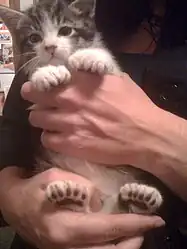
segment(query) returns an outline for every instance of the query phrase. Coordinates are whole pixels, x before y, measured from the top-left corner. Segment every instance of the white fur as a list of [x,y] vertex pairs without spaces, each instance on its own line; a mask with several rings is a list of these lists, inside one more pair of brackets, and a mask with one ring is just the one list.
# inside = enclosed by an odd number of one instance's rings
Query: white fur
[[110,74],[119,75],[121,72],[117,64],[112,56],[106,49],[91,48],[87,49],[81,49],[77,51],[69,57],[68,64],[72,70],[79,70],[90,71],[93,73],[97,73],[101,75],[108,74]]
[[[100,75],[111,74],[117,75],[121,75],[121,72],[115,61],[112,56],[107,50],[103,49],[89,48],[91,49],[81,49],[77,51],[69,57],[68,61],[68,65],[71,70],[78,70],[91,71],[92,73],[96,73]],[[50,66],[52,65],[40,68],[32,75],[31,80],[37,89],[42,90],[48,90],[53,86],[57,86],[61,84],[69,81],[71,77],[70,72],[63,66]]]
[[[149,213],[147,214],[155,213],[162,204],[163,203],[163,199],[160,193],[156,188],[148,186],[143,184],[133,183],[126,183],[120,190],[120,194],[123,201],[128,202],[130,201],[129,207],[133,213],[142,213],[144,214]],[[142,208],[137,205],[137,203],[143,204],[147,207],[146,208]]]
[[51,88],[57,86],[61,84],[64,84],[70,81],[71,77],[71,75],[67,68],[64,66],[57,66],[47,65],[49,66],[42,67],[37,69],[33,74],[31,78],[31,81],[35,88],[36,88],[40,91],[50,90]]
[[[43,28],[44,38],[42,42],[38,43],[35,47],[36,52],[40,59],[41,64],[44,65],[50,64],[55,66],[60,65],[64,65],[67,61],[70,55],[72,54],[73,50],[73,46],[71,42],[71,38],[70,37],[58,36],[59,27],[58,27],[56,23],[52,23],[50,19],[46,16],[44,21]],[[45,49],[46,46],[55,46],[57,47],[53,56],[48,52]]]

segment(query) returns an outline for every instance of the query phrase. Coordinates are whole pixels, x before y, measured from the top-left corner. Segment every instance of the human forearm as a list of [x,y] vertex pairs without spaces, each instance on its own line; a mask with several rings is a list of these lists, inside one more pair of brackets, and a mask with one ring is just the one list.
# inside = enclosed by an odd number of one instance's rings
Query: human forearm
[[156,176],[161,180],[172,190],[179,196],[187,202],[187,193],[186,189],[187,183],[187,121],[174,115],[170,113],[157,108],[155,115],[150,115],[152,116],[151,120],[149,119],[148,125],[146,128],[149,135],[146,139],[142,141],[143,155],[138,158],[137,162],[137,166],[142,168]]
[[[186,121],[158,108],[138,86],[126,75],[122,78],[111,76],[105,76],[100,84],[101,79],[95,76],[91,76],[88,74],[76,73],[76,82],[64,92],[64,88],[60,89],[54,93],[42,93],[33,88],[31,82],[25,84],[22,90],[22,95],[28,100],[32,102],[46,107],[46,109],[32,111],[30,115],[30,121],[33,126],[40,128],[46,131],[42,135],[42,143],[47,148],[61,153],[97,163],[114,166],[115,165],[129,164],[143,169],[150,172],[159,178],[181,197],[187,201],[187,195],[184,191],[187,184],[187,123]],[[50,105],[55,108],[51,113]],[[96,87],[99,81],[99,86],[96,92]],[[63,104],[68,102],[68,107]]]

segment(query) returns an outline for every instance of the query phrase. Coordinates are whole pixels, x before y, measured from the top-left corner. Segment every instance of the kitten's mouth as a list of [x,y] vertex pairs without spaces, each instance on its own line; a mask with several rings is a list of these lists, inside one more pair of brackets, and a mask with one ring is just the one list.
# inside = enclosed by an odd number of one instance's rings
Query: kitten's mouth
[[50,56],[49,61],[50,61],[56,57],[54,54]]
[[57,56],[53,55],[52,55],[49,60],[48,63],[49,64],[56,66],[60,64],[60,60]]

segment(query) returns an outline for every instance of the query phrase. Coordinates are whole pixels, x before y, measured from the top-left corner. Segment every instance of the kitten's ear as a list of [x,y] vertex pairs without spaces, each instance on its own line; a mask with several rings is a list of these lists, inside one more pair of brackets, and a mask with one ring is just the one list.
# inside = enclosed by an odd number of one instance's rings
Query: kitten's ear
[[91,18],[94,17],[95,13],[96,4],[96,0],[73,0],[69,6],[70,9],[78,15],[82,16],[86,16]]
[[14,34],[16,30],[18,24],[20,20],[24,15],[24,14],[20,12],[4,6],[2,5],[0,5],[0,17],[3,21],[9,30],[12,36],[14,36]]

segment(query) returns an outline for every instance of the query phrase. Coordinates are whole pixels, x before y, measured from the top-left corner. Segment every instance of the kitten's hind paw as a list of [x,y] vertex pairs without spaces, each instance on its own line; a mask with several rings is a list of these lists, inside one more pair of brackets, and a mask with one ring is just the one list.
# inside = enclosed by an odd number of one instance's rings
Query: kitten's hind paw
[[60,206],[70,209],[74,211],[87,211],[89,200],[90,198],[88,188],[82,185],[75,183],[71,181],[52,181],[47,187],[46,192],[46,196],[49,201]]
[[135,183],[128,183],[130,184],[125,184],[120,190],[120,199],[125,202],[129,204],[129,208],[131,212],[135,213],[148,214],[152,214],[156,212],[160,207],[162,205],[163,201],[162,195],[160,193],[156,188],[147,186],[147,185]]
[[30,79],[35,88],[36,88],[40,91],[44,91],[49,90],[53,87],[63,84],[65,84],[70,81],[71,77],[71,75],[67,68],[64,66],[57,66],[47,65],[49,66],[42,67],[37,69],[33,74]]
[[116,62],[113,58],[111,54],[107,51],[103,49],[80,49],[72,55],[70,57],[68,61],[69,67],[73,70],[78,70],[89,71],[93,73],[96,73],[100,75],[112,74],[115,75],[121,75],[121,72]]

